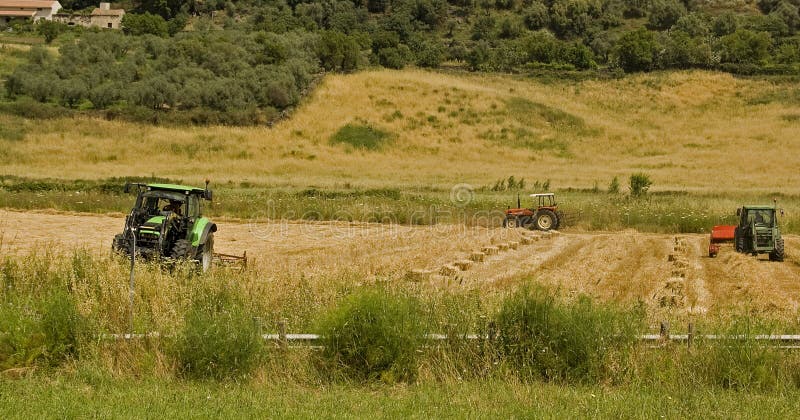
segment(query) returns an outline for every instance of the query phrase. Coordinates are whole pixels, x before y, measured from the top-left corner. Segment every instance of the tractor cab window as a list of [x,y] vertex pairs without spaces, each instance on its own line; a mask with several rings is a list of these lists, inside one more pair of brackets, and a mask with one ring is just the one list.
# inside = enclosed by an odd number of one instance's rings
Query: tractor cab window
[[162,215],[166,216],[171,213],[186,214],[186,198],[182,194],[159,191],[150,191],[143,194],[141,208],[146,214],[151,216]]
[[773,222],[774,215],[773,210],[769,209],[760,209],[758,210],[751,210],[748,212],[747,219],[748,224],[754,223],[760,225],[764,225],[771,226]]
[[199,197],[195,195],[188,196],[188,209],[187,216],[191,218],[195,218],[199,217],[200,213],[200,208]]

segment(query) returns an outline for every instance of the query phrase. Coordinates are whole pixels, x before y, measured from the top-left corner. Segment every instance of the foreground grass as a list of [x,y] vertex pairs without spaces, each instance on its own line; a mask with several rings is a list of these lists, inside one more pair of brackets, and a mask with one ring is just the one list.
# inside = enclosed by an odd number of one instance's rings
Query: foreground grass
[[622,418],[673,418],[701,416],[708,418],[793,418],[800,409],[800,392],[749,393],[721,390],[649,387],[560,386],[536,383],[528,385],[491,380],[396,386],[317,385],[199,382],[150,379],[117,379],[102,375],[77,373],[34,376],[23,380],[0,380],[0,408],[6,418],[92,417],[183,418],[203,417],[230,418],[298,417],[305,418],[377,417],[452,418],[477,417],[500,418],[524,417],[545,418],[609,417]]

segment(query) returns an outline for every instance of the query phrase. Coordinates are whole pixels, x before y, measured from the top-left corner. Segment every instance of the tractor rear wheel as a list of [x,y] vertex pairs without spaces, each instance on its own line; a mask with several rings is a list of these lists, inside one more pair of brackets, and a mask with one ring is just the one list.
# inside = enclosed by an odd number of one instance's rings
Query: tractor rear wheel
[[775,240],[775,246],[774,251],[770,252],[769,257],[770,261],[775,261],[780,262],[784,261],[785,252],[784,243],[783,237]]
[[509,216],[511,217],[506,217],[503,221],[503,227],[506,228],[512,228],[510,229],[516,228],[520,226],[519,220],[514,216]]
[[543,231],[547,231],[552,229],[558,225],[557,216],[551,210],[543,209],[537,214],[535,224],[536,224],[536,228]]
[[175,242],[172,249],[170,255],[174,260],[186,259],[192,256],[189,255],[191,248],[191,244],[188,240],[184,239],[180,239]]

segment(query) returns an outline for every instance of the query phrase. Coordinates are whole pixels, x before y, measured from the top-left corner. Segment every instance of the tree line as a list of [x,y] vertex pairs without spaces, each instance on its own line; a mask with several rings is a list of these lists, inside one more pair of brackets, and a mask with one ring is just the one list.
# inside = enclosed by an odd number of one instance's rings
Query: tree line
[[739,73],[773,73],[796,74],[800,71],[799,0],[758,0],[756,9],[745,12],[709,10],[701,0],[260,0],[224,1],[142,0],[123,19],[124,33],[66,28],[54,22],[34,25],[50,42],[66,31],[82,31],[75,41],[63,42],[56,56],[39,47],[31,50],[28,64],[19,67],[5,82],[7,96],[60,104],[64,108],[83,108],[152,116],[152,111],[175,111],[197,122],[261,122],[296,104],[316,75],[323,71],[347,72],[373,65],[399,69],[409,65],[434,68],[450,61],[473,71],[527,72],[532,70],[633,72],[660,69],[715,69]]

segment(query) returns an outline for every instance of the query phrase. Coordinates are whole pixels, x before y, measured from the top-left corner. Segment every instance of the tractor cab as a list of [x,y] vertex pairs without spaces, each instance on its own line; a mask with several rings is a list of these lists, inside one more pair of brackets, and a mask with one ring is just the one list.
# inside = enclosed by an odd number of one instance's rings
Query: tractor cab
[[505,212],[505,217],[502,226],[511,228],[522,227],[529,229],[536,229],[546,231],[553,229],[558,229],[561,219],[554,193],[539,193],[528,195],[534,200],[534,205],[530,208],[522,208],[519,196],[517,202],[517,208],[508,208]]

